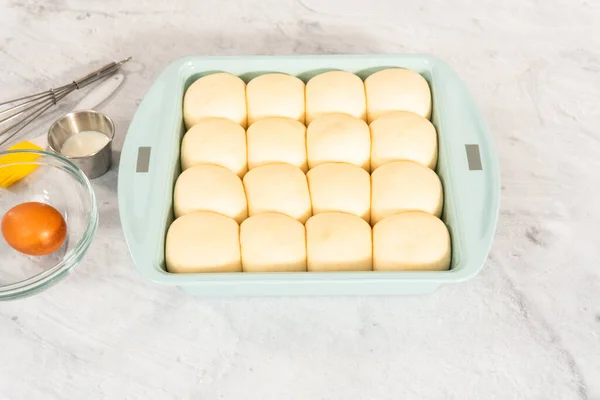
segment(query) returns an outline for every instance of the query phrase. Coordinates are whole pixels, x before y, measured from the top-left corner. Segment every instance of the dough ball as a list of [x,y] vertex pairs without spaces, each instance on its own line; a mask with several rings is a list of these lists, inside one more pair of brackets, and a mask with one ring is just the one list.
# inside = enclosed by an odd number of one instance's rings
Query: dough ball
[[382,220],[373,227],[373,269],[379,271],[440,271],[449,269],[451,260],[451,244],[448,229],[442,221],[436,217],[424,212],[407,212],[390,216]]
[[278,213],[265,213],[252,216],[244,221],[240,227],[240,237],[243,272],[291,272],[306,271],[306,252],[305,229],[304,225],[290,216]]
[[303,124],[293,119],[280,117],[270,117],[258,121],[254,123],[248,128],[247,137],[248,167],[251,169],[269,164],[278,163],[286,163],[299,167],[303,172],[307,172],[306,141],[306,129]]
[[248,201],[248,210],[250,216],[263,213],[278,212],[294,218],[303,223],[312,215],[310,199],[306,177],[300,168],[289,164],[271,164],[252,169],[245,175],[243,181]]
[[306,123],[307,125],[320,116],[331,113],[344,113],[366,121],[366,102],[364,85],[362,80],[358,76],[346,71],[330,71],[318,75],[310,79],[306,85]]
[[369,127],[363,120],[344,114],[337,113],[325,115],[315,119],[307,128],[307,152],[309,169],[324,163],[337,162],[343,162],[356,165],[370,172],[370,154],[371,148]]
[[192,167],[184,171],[177,179],[174,191],[174,208],[175,218],[199,211],[212,211],[233,218],[240,224],[247,216],[247,207],[245,194],[241,179],[231,171],[221,166],[207,164]]
[[369,173],[363,169],[355,165],[344,163],[329,163],[322,164],[310,170],[307,174],[313,212],[314,215],[326,212],[343,212],[355,215],[363,219],[368,223],[370,221],[371,185]]
[[372,269],[372,241],[370,225],[362,219],[354,215],[343,213],[333,212],[319,214],[312,217],[306,222],[307,248],[307,263],[308,271],[366,271]]
[[380,166],[372,173],[371,180],[372,184],[371,221],[373,225],[384,218],[397,213],[409,211],[422,211],[440,217],[443,203],[443,193],[441,181],[434,171],[420,164],[410,161],[397,161]]
[[183,111],[184,121],[187,129],[198,123],[201,119],[209,117],[220,117],[229,119],[245,128],[247,124],[246,101],[246,84],[238,77],[228,73],[216,73],[204,76],[197,80],[189,87],[185,93],[183,101]]
[[437,162],[437,136],[435,128],[431,122],[425,118],[411,112],[401,111],[394,111],[381,116],[370,124],[371,136],[371,166],[373,170],[382,165],[393,161],[408,160],[416,162],[435,170]]
[[200,121],[189,130],[183,137],[181,149],[181,161],[182,171],[194,166],[204,164],[215,164],[226,168],[241,177],[247,172],[246,147],[246,135],[244,129],[239,125],[227,119],[221,118],[207,118]]
[[304,124],[305,118],[305,85],[303,81],[296,77],[281,73],[271,73],[256,77],[249,82],[247,86],[246,93],[248,112],[248,124],[250,125],[263,118],[270,117],[287,117],[298,121]]
[[390,68],[375,73],[366,78],[364,83],[365,87],[368,107],[367,110],[368,122],[371,122],[388,112],[393,111],[409,111],[429,119],[431,115],[431,94],[429,86],[426,80],[418,73],[411,70],[400,68]]
[[239,226],[235,220],[220,214],[204,211],[185,215],[175,220],[169,228],[166,236],[165,255],[167,270],[172,273],[226,272],[241,272],[241,267],[239,237]]

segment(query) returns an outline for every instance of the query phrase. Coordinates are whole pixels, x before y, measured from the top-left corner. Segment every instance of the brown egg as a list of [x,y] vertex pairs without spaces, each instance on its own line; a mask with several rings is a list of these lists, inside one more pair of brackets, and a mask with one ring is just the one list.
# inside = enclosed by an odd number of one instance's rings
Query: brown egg
[[9,210],[2,218],[1,227],[2,234],[7,243],[16,250],[22,253],[33,256],[41,256],[49,254],[59,249],[65,240],[67,231],[66,223],[60,212],[50,205],[38,202],[27,202],[18,205]]

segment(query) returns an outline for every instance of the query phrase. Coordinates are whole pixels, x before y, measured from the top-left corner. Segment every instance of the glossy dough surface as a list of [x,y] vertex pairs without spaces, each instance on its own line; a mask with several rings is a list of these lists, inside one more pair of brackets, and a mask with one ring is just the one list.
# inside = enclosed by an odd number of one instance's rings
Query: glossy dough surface
[[355,165],[344,163],[329,163],[327,164],[322,164],[310,170],[307,175],[312,204],[313,214],[336,211],[352,214],[364,219],[365,221],[370,222],[371,195],[371,185],[369,173],[363,169]]
[[315,76],[306,83],[296,77],[282,73],[268,73],[254,78],[246,85],[242,79],[229,73],[217,73],[204,76],[192,84],[183,95],[183,117],[187,130],[181,144],[181,172],[174,187],[174,212],[176,219],[168,229],[165,246],[165,260],[168,272],[176,273],[221,272],[442,271],[451,268],[451,241],[448,229],[440,219],[443,205],[443,185],[435,171],[438,155],[438,135],[431,121],[432,97],[428,83],[419,73],[401,68],[388,68],[372,74],[364,80],[348,71],[329,71]]
[[259,120],[268,117],[286,117],[305,123],[305,83],[297,77],[281,73],[271,73],[256,77],[247,84],[246,95],[248,111],[248,126]]
[[443,203],[443,193],[440,179],[432,170],[420,164],[410,161],[399,161],[386,164],[376,169],[371,176],[372,189],[371,212],[371,223],[375,224],[384,218],[397,213],[409,211],[422,211],[440,217]]
[[187,129],[198,123],[201,119],[209,117],[220,117],[229,119],[245,128],[247,124],[246,93],[246,85],[243,80],[236,76],[228,73],[215,73],[201,77],[197,80],[186,90],[183,101],[183,114],[185,125]]
[[252,169],[244,177],[243,181],[248,202],[248,211],[250,216],[270,212],[278,212],[294,218],[303,223],[312,215],[310,197],[306,177],[299,167],[287,164],[271,164]]
[[310,124],[313,120],[323,115],[334,113],[342,113],[350,115],[366,121],[366,101],[364,84],[362,80],[356,75],[346,71],[330,71],[318,75],[310,79],[306,85],[306,125]]
[[423,271],[427,270],[438,271],[449,269],[451,257],[450,238],[448,230],[442,221],[436,217],[424,212],[408,212],[393,215],[386,218],[375,225],[373,229],[373,244],[374,248],[373,261],[373,269],[379,271]]
[[165,253],[167,270],[172,273],[224,272],[242,272],[239,241],[239,225],[235,220],[217,213],[209,212],[196,212],[176,219],[170,226],[166,236]]
[[252,216],[244,221],[240,227],[240,238],[243,272],[293,272],[306,271],[306,257],[305,228],[303,224],[291,217],[278,213],[265,213]]
[[366,271],[372,269],[372,249],[371,228],[367,222],[360,218],[351,214],[334,212],[318,214],[312,217],[306,222],[307,248],[307,263],[308,271]]
[[367,112],[368,122],[371,122],[390,111],[411,111],[430,120],[431,114],[431,94],[429,86],[426,80],[418,73],[411,70],[400,68],[390,68],[374,73],[365,79],[364,83],[368,107]]
[[246,198],[241,179],[231,171],[221,166],[206,164],[193,167],[186,170],[179,176],[176,182],[174,192],[174,213],[176,217],[198,211],[212,211],[233,218],[240,224],[247,216],[247,209]]
[[247,131],[247,145],[248,167],[251,169],[265,165],[276,163],[287,163],[300,168],[303,172],[307,172],[306,137],[306,129],[303,124],[293,119],[280,117],[272,117],[259,120],[250,126]]
[[381,116],[370,124],[371,136],[371,166],[373,170],[386,163],[403,160],[414,161],[426,166],[431,169],[436,169],[438,153],[437,134],[434,126],[429,120],[414,113],[403,111],[394,111]]
[[368,126],[363,120],[344,114],[337,113],[322,116],[314,120],[307,128],[307,152],[309,169],[324,163],[343,162],[356,165],[370,172],[370,131]]
[[212,164],[219,165],[226,168],[241,177],[247,172],[246,147],[246,134],[243,128],[230,120],[222,118],[207,118],[201,120],[195,125],[187,131],[183,138],[181,148],[181,161],[182,171],[194,166],[204,164]]

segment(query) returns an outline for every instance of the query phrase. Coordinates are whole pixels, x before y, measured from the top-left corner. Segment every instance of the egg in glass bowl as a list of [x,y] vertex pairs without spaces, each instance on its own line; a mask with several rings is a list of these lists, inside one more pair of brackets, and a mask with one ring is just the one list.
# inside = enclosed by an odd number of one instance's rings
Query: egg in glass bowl
[[[44,151],[26,150],[15,150],[11,151],[0,151],[0,300],[9,300],[31,295],[49,287],[67,275],[82,259],[90,246],[97,229],[98,221],[98,212],[94,192],[89,180],[77,166],[62,156]],[[25,172],[29,173],[21,179],[14,179]]]

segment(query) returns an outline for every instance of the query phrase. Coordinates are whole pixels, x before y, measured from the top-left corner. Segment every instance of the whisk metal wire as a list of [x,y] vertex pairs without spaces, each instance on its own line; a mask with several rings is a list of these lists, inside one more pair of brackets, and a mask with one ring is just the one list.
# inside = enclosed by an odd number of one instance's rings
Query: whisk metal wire
[[[0,102],[0,145],[2,145],[14,137],[27,126],[49,109],[72,92],[113,74],[125,63],[132,59],[129,57],[119,62],[112,62],[95,71],[81,78],[63,86],[34,94],[6,101]],[[9,104],[9,108],[1,109]]]

